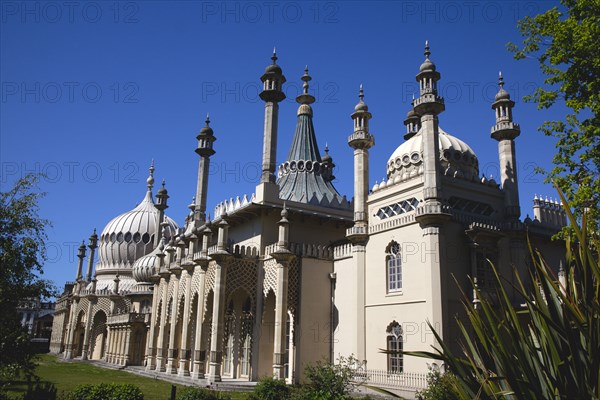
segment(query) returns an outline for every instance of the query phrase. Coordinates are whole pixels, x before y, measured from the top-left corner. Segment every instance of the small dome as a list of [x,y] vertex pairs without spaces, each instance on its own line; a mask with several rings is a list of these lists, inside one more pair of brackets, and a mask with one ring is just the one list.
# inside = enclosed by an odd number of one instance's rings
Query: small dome
[[358,103],[357,103],[354,109],[356,111],[368,111],[368,107],[366,103],[365,104],[362,100]]
[[[98,271],[109,269],[121,269],[130,267],[138,259],[148,254],[154,250],[155,235],[158,231],[157,221],[160,211],[155,207],[150,189],[142,202],[132,210],[118,216],[109,222],[100,235]],[[165,236],[169,238],[176,233],[179,227],[171,218],[165,216]]]
[[496,101],[501,100],[510,100],[510,95],[502,86],[496,95],[495,94],[495,99]]
[[273,64],[268,65],[265,70],[265,74],[282,74],[282,69],[277,64],[273,63]]
[[420,72],[429,71],[436,71],[436,67],[434,63],[428,58],[421,64],[420,68]]
[[[440,161],[443,173],[452,176],[463,177],[466,179],[472,179],[479,176],[478,164],[478,160],[476,155],[469,145],[439,128],[439,139]],[[399,177],[403,180],[422,174],[423,170],[423,151],[422,128],[412,137],[403,143],[393,152],[388,161],[387,166],[387,171],[388,179]]]
[[157,274],[158,268],[158,258],[154,252],[140,258],[133,264],[132,271],[132,275],[136,282],[150,282],[152,276]]

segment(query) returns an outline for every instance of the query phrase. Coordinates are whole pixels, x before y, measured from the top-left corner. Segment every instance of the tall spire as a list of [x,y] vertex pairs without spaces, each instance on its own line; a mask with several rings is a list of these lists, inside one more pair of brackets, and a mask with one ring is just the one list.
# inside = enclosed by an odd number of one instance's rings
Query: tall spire
[[520,208],[518,190],[518,184],[516,166],[516,152],[514,139],[520,135],[520,126],[513,122],[512,114],[512,110],[515,104],[510,98],[510,94],[504,89],[504,80],[501,72],[499,72],[499,90],[492,105],[495,112],[495,124],[491,129],[491,137],[498,141],[498,147],[500,166],[500,172],[501,186],[505,194],[505,214],[508,219],[514,220],[520,218]]
[[353,132],[348,138],[348,145],[354,149],[354,221],[356,230],[349,235],[349,239],[358,242],[366,240],[366,226],[368,222],[366,203],[368,193],[369,181],[369,172],[368,151],[374,144],[374,138],[369,131],[369,122],[372,116],[364,100],[364,92],[362,83],[359,88],[359,102],[357,103],[351,116],[353,120]]
[[210,118],[208,113],[207,113],[204,126],[196,137],[198,141],[197,147],[195,151],[199,156],[197,186],[195,199],[194,218],[197,227],[202,224],[205,218],[210,162],[210,157],[215,154],[215,150],[213,148],[213,144],[216,140],[213,129],[210,126]]
[[295,99],[300,105],[297,112],[298,116],[294,138],[286,161],[279,166],[277,182],[280,190],[279,197],[280,199],[306,203],[314,203],[334,207],[342,207],[347,205],[346,201],[337,191],[331,182],[333,164],[322,160],[318,147],[312,119],[313,111],[310,105],[316,100],[309,92],[309,81],[312,79],[308,72],[307,66],[301,78],[303,82],[303,92]]
[[436,70],[436,66],[429,58],[431,54],[428,41],[425,42],[425,60],[420,67],[415,79],[419,82],[420,92],[420,96],[414,100],[414,111],[420,118],[420,130],[422,131],[423,149],[424,189],[423,187],[424,200],[428,205],[426,214],[430,214],[429,210],[435,214],[441,214],[441,167],[439,161],[440,157],[439,140],[439,126],[438,115],[445,110],[444,99],[438,95],[437,84],[441,77],[440,73]]
[[266,67],[264,74],[260,78],[263,83],[263,90],[259,95],[265,103],[264,129],[262,171],[261,176],[261,183],[275,183],[275,178],[278,119],[278,111],[279,107],[278,103],[285,99],[285,94],[282,89],[283,83],[287,82],[281,68],[276,64],[277,59],[275,47],[271,59],[273,63]]

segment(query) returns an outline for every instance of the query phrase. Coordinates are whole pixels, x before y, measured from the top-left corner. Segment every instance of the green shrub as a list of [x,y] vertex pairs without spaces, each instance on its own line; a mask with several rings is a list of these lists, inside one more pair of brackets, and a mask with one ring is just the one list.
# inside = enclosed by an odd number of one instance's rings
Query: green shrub
[[416,396],[418,400],[457,400],[457,396],[454,393],[453,386],[456,382],[456,378],[452,373],[448,372],[443,374],[437,369],[430,367],[427,376],[428,387],[422,391],[417,391]]
[[103,384],[92,385],[88,384],[78,386],[71,392],[66,395],[66,400],[143,400],[144,398],[143,394],[137,386],[129,384]]
[[252,398],[259,400],[284,400],[290,398],[290,389],[283,380],[275,379],[272,377],[265,377],[261,378],[254,389]]
[[232,398],[228,395],[217,391],[201,388],[193,387],[188,387],[182,390],[181,394],[177,396],[177,400],[229,400]]
[[313,365],[308,365],[305,370],[305,374],[308,380],[308,384],[302,389],[300,395],[307,399],[332,400],[341,400],[350,398],[350,393],[352,390],[352,385],[351,381],[352,375],[352,370],[351,366],[356,362],[355,358],[351,356],[347,358],[343,357],[338,358],[336,365],[325,361],[320,361]]

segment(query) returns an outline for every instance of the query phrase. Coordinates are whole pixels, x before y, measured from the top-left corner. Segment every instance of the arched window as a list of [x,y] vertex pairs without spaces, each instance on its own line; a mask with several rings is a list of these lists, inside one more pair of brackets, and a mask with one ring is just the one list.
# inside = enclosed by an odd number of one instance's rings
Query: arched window
[[388,326],[386,330],[387,336],[387,348],[388,352],[387,356],[388,358],[387,367],[388,373],[399,373],[403,372],[403,357],[402,353],[403,347],[402,326],[394,320]]
[[400,246],[397,242],[393,241],[386,248],[387,287],[387,292],[396,292],[402,290],[402,262],[401,255]]

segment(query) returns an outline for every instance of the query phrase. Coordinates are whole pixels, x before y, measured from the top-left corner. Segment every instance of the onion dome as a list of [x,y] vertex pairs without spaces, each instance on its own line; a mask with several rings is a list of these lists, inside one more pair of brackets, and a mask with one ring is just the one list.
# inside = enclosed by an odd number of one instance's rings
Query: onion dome
[[268,65],[265,69],[265,74],[282,74],[282,70],[279,65],[275,64],[278,58],[276,55],[276,50],[274,47],[273,52],[273,54],[271,58],[272,62],[272,64]]
[[[109,222],[100,235],[99,260],[96,267],[99,277],[111,271],[129,269],[136,260],[152,252],[155,247],[155,236],[159,230],[158,220],[160,213],[153,201],[152,188],[154,181],[152,174],[154,170],[151,166],[150,175],[147,181],[148,189],[141,203],[131,210],[118,216]],[[164,228],[166,237],[170,238],[178,230],[178,225],[170,218],[165,216],[167,223]]]
[[160,266],[160,259],[159,255],[164,251],[166,240],[164,234],[159,245],[149,254],[139,258],[133,265],[132,270],[132,275],[136,282],[141,283],[147,283],[151,282],[153,276],[157,274]]
[[359,101],[356,105],[354,109],[356,111],[368,111],[368,107],[366,103],[364,101],[364,93],[362,84],[360,84],[359,91]]
[[503,77],[501,72],[499,72],[499,90],[497,94],[495,95],[495,99],[496,101],[501,100],[510,100],[510,95],[504,88],[504,82]]
[[426,58],[424,62],[421,64],[420,68],[420,72],[431,71],[435,71],[436,67],[434,63],[429,59],[430,53],[431,55],[430,49],[428,43],[428,41],[426,41],[424,54]]
[[[445,175],[471,180],[479,177],[478,160],[475,153],[468,144],[439,128],[439,143],[441,168]],[[392,154],[387,163],[387,173],[388,181],[393,178],[394,182],[403,181],[423,173],[423,139],[422,130],[420,130],[415,135],[400,145]]]

